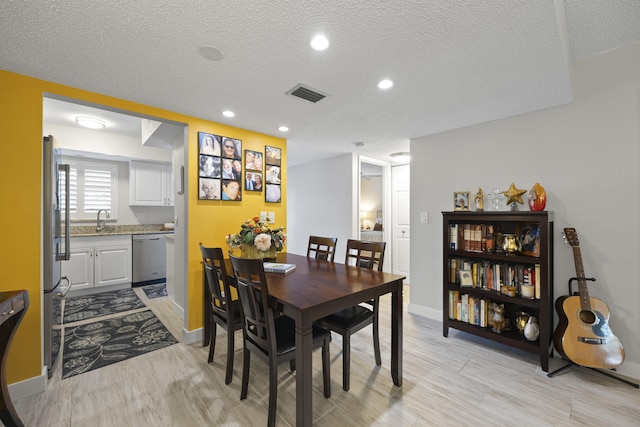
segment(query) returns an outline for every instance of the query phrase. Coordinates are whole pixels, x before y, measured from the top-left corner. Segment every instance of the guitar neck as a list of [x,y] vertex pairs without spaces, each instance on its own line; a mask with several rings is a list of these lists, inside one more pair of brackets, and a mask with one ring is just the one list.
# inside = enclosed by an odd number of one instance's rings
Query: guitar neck
[[572,246],[574,257],[574,261],[577,279],[578,279],[578,286],[581,305],[582,310],[591,311],[590,298],[588,293],[588,289],[580,250],[579,246]]

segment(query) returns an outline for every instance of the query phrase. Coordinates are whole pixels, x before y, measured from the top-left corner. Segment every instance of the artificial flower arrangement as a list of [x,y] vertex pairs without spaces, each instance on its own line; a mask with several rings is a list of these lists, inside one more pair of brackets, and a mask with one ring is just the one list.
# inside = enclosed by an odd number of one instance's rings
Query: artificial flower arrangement
[[271,228],[267,223],[260,221],[260,217],[254,217],[245,221],[241,226],[239,234],[231,234],[226,236],[226,242],[231,250],[238,248],[244,249],[248,246],[254,246],[258,251],[263,252],[273,251],[278,252],[283,250],[286,239],[286,235],[283,227]]

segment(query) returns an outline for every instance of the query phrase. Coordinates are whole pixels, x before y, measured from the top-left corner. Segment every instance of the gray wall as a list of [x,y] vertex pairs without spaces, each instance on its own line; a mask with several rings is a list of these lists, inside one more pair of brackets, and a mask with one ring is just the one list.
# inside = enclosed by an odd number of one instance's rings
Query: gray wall
[[[575,275],[572,251],[560,236],[564,227],[575,227],[578,233],[586,277],[597,277],[597,282],[588,284],[590,295],[605,300],[612,314],[610,326],[625,347],[626,359],[618,372],[640,379],[640,256],[639,213],[640,45],[636,45],[590,58],[576,64],[574,86],[575,101],[567,105],[435,135],[411,140],[412,167],[411,172],[411,280],[410,311],[441,320],[442,300],[442,211],[452,210],[452,191],[470,191],[473,195],[479,186],[487,193],[495,187],[505,191],[513,181],[518,188],[529,190],[537,181],[546,189],[548,198],[546,210],[555,212],[555,297],[567,294],[567,280]],[[420,224],[420,211],[429,211],[429,224]]]

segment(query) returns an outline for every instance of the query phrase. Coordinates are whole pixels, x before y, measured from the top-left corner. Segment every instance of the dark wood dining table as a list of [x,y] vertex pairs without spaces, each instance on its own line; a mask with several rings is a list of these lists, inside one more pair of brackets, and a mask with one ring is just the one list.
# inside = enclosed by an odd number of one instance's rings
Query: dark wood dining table
[[[376,297],[391,293],[391,377],[396,386],[402,386],[403,309],[402,294],[403,276],[314,259],[304,256],[286,253],[278,253],[276,262],[295,264],[297,269],[289,274],[275,273],[267,273],[269,292],[282,312],[296,321],[296,426],[312,426],[312,323],[323,317]],[[204,330],[203,345],[208,345],[210,327],[210,299],[203,277],[204,301]],[[227,266],[230,275],[232,270],[229,262]]]

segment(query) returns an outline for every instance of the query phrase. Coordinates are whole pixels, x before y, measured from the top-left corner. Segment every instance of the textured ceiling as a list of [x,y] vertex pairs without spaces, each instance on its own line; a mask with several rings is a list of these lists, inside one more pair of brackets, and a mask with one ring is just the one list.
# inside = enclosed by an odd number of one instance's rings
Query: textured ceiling
[[[575,61],[623,45],[640,42],[640,0],[480,1],[367,0],[283,1],[245,0],[241,2],[157,0],[90,2],[80,0],[32,1],[4,1],[0,6],[0,65],[2,69],[288,139],[289,166],[354,150],[386,161],[394,151],[408,151],[409,139],[571,102],[571,68]],[[300,82],[331,96],[315,104],[289,96],[284,93]],[[324,32],[332,43],[326,52],[310,50],[309,39],[317,32]],[[201,45],[213,45],[224,52],[224,60],[213,63],[197,53]],[[380,91],[375,85],[381,78],[392,78],[396,83],[390,91]],[[225,108],[235,110],[237,116],[230,120],[220,115]],[[276,128],[285,123],[291,130],[281,135]],[[366,142],[363,148],[353,146],[356,141]]]

